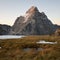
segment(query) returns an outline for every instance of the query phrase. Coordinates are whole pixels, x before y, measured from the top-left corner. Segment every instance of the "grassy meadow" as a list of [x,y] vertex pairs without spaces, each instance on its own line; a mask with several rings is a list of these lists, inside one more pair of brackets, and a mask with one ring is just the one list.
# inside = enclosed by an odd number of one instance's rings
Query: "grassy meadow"
[[[45,35],[41,36],[37,35],[38,36],[34,35],[36,36],[29,36],[18,39],[10,39],[0,40],[0,60],[60,60],[60,36],[53,36]],[[38,44],[35,42],[41,41],[39,40],[43,40],[51,42],[57,42],[57,44]],[[42,48],[40,51],[39,48]]]

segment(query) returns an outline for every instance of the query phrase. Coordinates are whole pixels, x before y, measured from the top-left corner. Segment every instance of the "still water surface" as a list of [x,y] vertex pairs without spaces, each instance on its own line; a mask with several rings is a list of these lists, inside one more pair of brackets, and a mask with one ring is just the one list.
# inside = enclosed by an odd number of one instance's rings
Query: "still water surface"
[[0,39],[15,39],[24,37],[25,36],[19,35],[0,35]]

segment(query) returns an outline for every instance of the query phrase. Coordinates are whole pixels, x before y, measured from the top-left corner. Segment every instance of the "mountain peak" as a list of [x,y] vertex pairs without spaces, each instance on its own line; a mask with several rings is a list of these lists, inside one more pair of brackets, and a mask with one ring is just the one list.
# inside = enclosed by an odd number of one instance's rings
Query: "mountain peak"
[[19,17],[16,21],[18,22],[15,22],[11,30],[10,34],[19,35],[46,35],[54,33],[55,29],[56,29],[54,25],[52,23],[47,17],[44,12],[40,13],[38,9],[36,8],[38,7],[33,6],[29,9],[28,10],[24,16],[23,17]]
[[31,13],[38,12],[38,8],[34,6],[33,6],[25,13]]

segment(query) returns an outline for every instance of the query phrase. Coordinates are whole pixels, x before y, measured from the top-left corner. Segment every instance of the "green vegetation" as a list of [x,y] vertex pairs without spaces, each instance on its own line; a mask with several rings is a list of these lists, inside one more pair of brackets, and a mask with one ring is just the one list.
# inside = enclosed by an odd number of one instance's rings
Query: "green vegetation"
[[[0,40],[0,48],[1,46],[0,51],[0,60],[60,60],[60,36],[43,36],[45,35],[41,36],[37,35],[39,36],[32,36],[24,37],[20,39],[12,39]],[[57,41],[57,44],[39,44],[35,43],[41,40],[50,41],[54,42]],[[29,48],[31,49],[26,51],[23,49],[27,49],[25,48]],[[41,48],[44,50],[37,50],[37,48]]]

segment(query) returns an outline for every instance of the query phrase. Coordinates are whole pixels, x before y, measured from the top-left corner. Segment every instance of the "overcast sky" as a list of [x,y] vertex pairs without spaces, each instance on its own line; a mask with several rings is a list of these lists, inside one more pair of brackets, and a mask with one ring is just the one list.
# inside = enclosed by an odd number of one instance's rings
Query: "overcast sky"
[[19,15],[24,15],[27,10],[32,6],[36,6],[39,10],[41,12],[45,12],[45,13],[52,22],[52,23],[57,24],[59,24],[60,26],[60,0],[0,0],[0,24],[4,24],[13,25],[13,24],[17,17],[21,16]]

